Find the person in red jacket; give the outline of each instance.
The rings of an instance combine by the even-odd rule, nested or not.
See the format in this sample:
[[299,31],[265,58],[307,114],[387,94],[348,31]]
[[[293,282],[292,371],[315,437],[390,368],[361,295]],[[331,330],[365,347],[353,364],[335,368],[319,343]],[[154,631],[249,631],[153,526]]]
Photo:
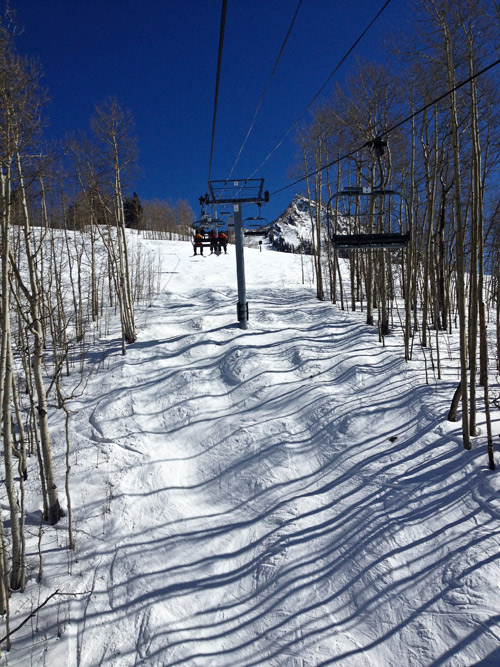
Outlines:
[[222,231],[220,231],[218,235],[218,238],[219,248],[224,250],[224,253],[227,254],[227,250],[228,238],[226,234]]
[[209,234],[210,246],[210,254],[218,254],[218,244],[217,235],[216,231],[212,229]]

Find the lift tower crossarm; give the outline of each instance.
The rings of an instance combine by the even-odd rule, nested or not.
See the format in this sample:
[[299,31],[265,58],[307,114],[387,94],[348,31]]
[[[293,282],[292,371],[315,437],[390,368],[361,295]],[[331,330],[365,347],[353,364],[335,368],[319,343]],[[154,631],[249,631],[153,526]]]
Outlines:
[[267,192],[263,192],[264,179],[234,179],[230,180],[209,181],[209,188],[210,192],[208,204],[223,204],[246,203],[263,203],[269,201],[269,196]]

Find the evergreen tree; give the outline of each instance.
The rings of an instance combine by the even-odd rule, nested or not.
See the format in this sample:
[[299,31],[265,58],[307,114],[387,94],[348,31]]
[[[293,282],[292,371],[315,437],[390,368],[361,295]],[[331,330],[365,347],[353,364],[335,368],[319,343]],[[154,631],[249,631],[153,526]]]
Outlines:
[[139,196],[134,192],[132,197],[126,198],[124,201],[124,208],[125,224],[127,228],[140,229],[143,211]]

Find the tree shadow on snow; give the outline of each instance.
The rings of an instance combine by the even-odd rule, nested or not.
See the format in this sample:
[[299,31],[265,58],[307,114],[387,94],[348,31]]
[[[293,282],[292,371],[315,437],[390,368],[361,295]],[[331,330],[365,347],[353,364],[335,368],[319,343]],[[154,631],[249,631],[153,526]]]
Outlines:
[[[198,463],[199,475],[191,485],[169,478],[151,494],[158,498],[160,520],[135,529],[125,544],[99,552],[112,560],[108,589],[92,595],[110,596],[108,611],[87,612],[86,622],[99,625],[118,616],[124,621],[149,609],[148,628],[138,630],[130,656],[142,641],[148,664],[242,666],[303,664],[355,664],[353,660],[396,665],[444,665],[456,658],[486,667],[497,659],[494,643],[500,617],[482,600],[488,575],[500,560],[498,519],[481,500],[465,470],[486,459],[484,451],[463,452],[457,427],[443,425],[434,388],[406,382],[402,362],[380,347],[353,346],[353,335],[374,336],[360,324],[333,325],[308,310],[297,324],[288,299],[272,296],[274,309],[290,310],[290,329],[284,345],[281,314],[268,331],[242,331],[226,326],[214,327],[195,340],[190,333],[135,345],[138,350],[156,348],[159,361],[182,360],[178,366],[148,370],[147,377],[134,376],[136,384],[118,387],[109,400],[119,400],[122,391],[145,392],[144,404],[134,417],[147,418],[147,398],[161,386],[175,387],[165,403],[152,406],[162,417],[150,425],[150,436],[165,436],[165,452],[150,463],[138,460],[137,467],[178,461]],[[208,505],[200,515],[169,517],[168,506],[183,491]],[[168,441],[194,438],[201,430],[208,435],[185,453],[169,454]],[[116,492],[113,503],[139,502],[144,490]],[[489,656],[476,654],[491,644]],[[144,431],[127,431],[132,439]],[[300,304],[305,311],[310,305],[305,298]],[[200,382],[190,384],[192,372]],[[477,600],[469,597],[477,587]]]

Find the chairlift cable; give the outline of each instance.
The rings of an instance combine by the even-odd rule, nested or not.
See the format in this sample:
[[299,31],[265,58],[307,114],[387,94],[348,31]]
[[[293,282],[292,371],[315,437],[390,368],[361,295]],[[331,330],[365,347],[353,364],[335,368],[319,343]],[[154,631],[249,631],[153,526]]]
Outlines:
[[388,129],[381,133],[381,136],[385,136],[429,108],[459,89],[465,85],[494,67],[500,64],[500,59],[496,60],[458,84],[453,88],[422,107],[404,119],[400,121]]
[[251,123],[235,161],[226,180],[230,179],[238,163],[244,148],[252,131],[258,114],[268,89],[286,45],[303,0],[299,0],[297,7],[286,35],[271,73],[264,88],[263,92],[259,101]]
[[215,133],[217,111],[219,90],[221,69],[225,25],[227,5],[227,0],[223,0],[220,30],[218,56],[215,96],[214,101],[214,107],[212,128],[211,149],[210,155],[209,174],[208,181],[211,181],[211,176],[213,157]]
[[378,19],[389,4],[391,0],[387,0],[383,6],[372,20],[363,31],[344,55],[329,76],[325,82],[314,96],[309,103],[296,119],[279,142],[269,153],[264,160],[254,171],[250,176],[251,178],[259,171],[275,152],[283,143],[288,136],[316,100],[324,90],[327,85],[362,39],[368,31]]
[[273,196],[294,186],[312,176],[337,163],[354,155],[360,151],[366,144],[357,148],[348,153],[344,154],[336,159],[321,167],[312,172],[307,173],[306,175],[279,189],[270,193],[270,196]]
[[[499,64],[500,64],[500,59],[496,60],[455,86],[450,90],[442,94],[402,120],[393,125],[388,129],[381,132],[379,136],[386,136],[393,131],[425,111],[427,109],[453,93]],[[271,193],[271,197],[305,180],[310,177],[315,175],[347,158],[351,157],[364,148],[372,144],[373,140],[366,142],[357,148],[331,161],[325,165],[313,171],[285,186]]]

